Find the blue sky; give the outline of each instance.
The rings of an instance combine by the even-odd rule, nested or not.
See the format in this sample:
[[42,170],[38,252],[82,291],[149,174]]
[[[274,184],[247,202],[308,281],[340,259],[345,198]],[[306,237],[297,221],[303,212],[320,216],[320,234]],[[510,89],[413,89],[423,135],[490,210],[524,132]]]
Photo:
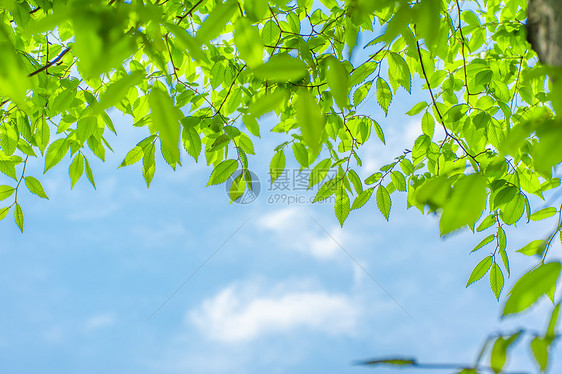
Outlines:
[[[0,224],[0,298],[0,370],[5,373],[33,373],[273,373],[395,373],[389,369],[374,369],[351,365],[354,360],[399,355],[416,357],[420,362],[472,363],[484,339],[497,329],[508,332],[521,325],[543,331],[549,304],[546,300],[522,318],[499,321],[499,308],[485,280],[465,290],[468,274],[485,253],[467,254],[482,237],[465,231],[440,240],[437,219],[405,208],[405,194],[394,197],[390,223],[385,221],[372,201],[351,215],[343,229],[339,228],[330,204],[269,204],[273,192],[264,185],[258,199],[250,205],[229,204],[223,185],[205,188],[211,169],[184,156],[184,167],[174,172],[160,160],[153,185],[147,190],[138,166],[116,169],[125,154],[148,130],[130,127],[130,120],[115,117],[119,136],[110,140],[116,153],[108,155],[107,163],[93,162],[98,190],[94,191],[85,179],[80,181],[71,192],[67,173],[68,159],[43,176],[41,162],[34,160],[27,171],[41,179],[51,200],[41,200],[29,194],[21,195],[27,229],[22,236],[9,216]],[[387,119],[371,99],[364,110],[374,113],[387,133],[387,148],[374,139],[363,152],[365,175],[398,154],[421,132],[418,119],[400,116],[414,103],[409,95],[398,95]],[[531,266],[527,258],[512,251],[548,232],[554,222],[521,226],[519,231],[508,231],[513,274],[518,275]],[[258,157],[251,159],[251,167],[265,184],[268,166],[274,147],[285,137],[265,131],[275,122],[271,116],[263,121],[263,140],[254,139]],[[510,368],[534,371],[526,344],[520,344],[510,362]],[[205,265],[162,306],[163,302],[206,260]],[[562,370],[562,364],[555,360],[551,372]],[[551,255],[561,257],[558,244]],[[553,357],[562,353],[559,345]]]
[[[133,128],[130,120],[112,112],[119,136],[108,138],[114,150],[103,164],[90,157],[98,190],[94,190],[84,177],[71,192],[68,174],[69,158],[42,176],[43,160],[31,160],[26,173],[40,178],[51,200],[41,200],[27,193],[21,195],[26,231],[22,236],[10,216],[0,223],[0,372],[60,374],[206,373],[413,373],[418,371],[364,368],[352,365],[355,360],[392,356],[416,357],[420,362],[472,364],[486,336],[499,330],[507,333],[522,325],[543,332],[551,306],[545,299],[522,318],[499,319],[500,308],[485,279],[468,289],[464,287],[472,269],[484,256],[487,248],[469,256],[469,250],[487,234],[473,235],[466,230],[441,240],[436,217],[424,216],[414,209],[406,210],[405,193],[394,194],[390,222],[385,221],[372,199],[364,208],[351,213],[343,229],[339,228],[331,204],[276,203],[283,195],[309,197],[313,195],[302,191],[270,191],[267,186],[267,172],[274,147],[289,137],[267,132],[276,122],[272,116],[262,119],[262,139],[253,138],[257,156],[250,159],[250,167],[263,181],[260,197],[249,205],[230,204],[223,185],[205,188],[211,169],[183,154],[183,167],[174,172],[160,158],[152,187],[147,190],[138,165],[116,170],[128,150],[148,134],[146,128]],[[413,95],[397,94],[386,118],[371,95],[361,109],[375,117],[385,131],[388,146],[383,146],[374,135],[362,151],[364,167],[358,170],[364,178],[404,151],[421,132],[420,117],[407,117],[402,114],[428,93],[414,90]],[[508,231],[512,275],[505,288],[533,264],[524,256],[513,252],[528,242],[546,235],[555,223],[547,220]],[[510,369],[534,371],[526,341],[517,347],[509,363]],[[555,360],[550,372],[562,372],[562,363]],[[549,255],[561,258],[558,242]],[[298,167],[288,152],[288,168]],[[560,345],[552,355],[562,357]],[[0,184],[11,183],[0,174]]]

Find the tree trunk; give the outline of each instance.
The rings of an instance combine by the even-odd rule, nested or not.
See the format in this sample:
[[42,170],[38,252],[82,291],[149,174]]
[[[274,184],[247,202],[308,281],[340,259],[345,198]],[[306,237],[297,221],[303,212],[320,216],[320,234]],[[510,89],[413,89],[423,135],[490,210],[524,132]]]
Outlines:
[[557,66],[562,67],[562,0],[528,0],[527,36],[528,40],[538,55],[541,62],[546,65]]

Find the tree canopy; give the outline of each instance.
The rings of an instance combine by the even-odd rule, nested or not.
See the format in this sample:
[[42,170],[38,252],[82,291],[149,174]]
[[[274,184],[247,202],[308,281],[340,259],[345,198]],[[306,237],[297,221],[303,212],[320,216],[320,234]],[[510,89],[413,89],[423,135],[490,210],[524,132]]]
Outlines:
[[[25,187],[34,195],[48,198],[38,176],[25,174],[29,159],[44,158],[44,173],[55,167],[67,167],[71,186],[84,176],[95,186],[95,172],[88,161],[94,157],[103,160],[110,147],[105,134],[116,131],[108,112],[116,108],[130,118],[134,127],[147,127],[147,136],[124,156],[121,167],[139,163],[148,187],[155,176],[157,151],[173,170],[185,162],[199,162],[212,168],[207,185],[222,184],[239,171],[230,188],[230,200],[237,200],[252,184],[253,143],[261,136],[260,118],[274,111],[279,144],[271,161],[271,182],[285,170],[287,157],[294,157],[303,169],[311,168],[309,187],[320,185],[315,201],[335,196],[334,213],[342,226],[351,211],[374,203],[386,219],[390,219],[392,200],[405,198],[409,207],[440,216],[439,226],[442,237],[467,227],[483,239],[473,250],[483,258],[468,277],[467,286],[487,276],[492,293],[499,300],[510,272],[509,258],[515,250],[529,257],[529,268],[506,295],[501,315],[519,314],[547,295],[555,304],[555,290],[562,264],[549,252],[555,240],[562,240],[562,206],[547,206],[538,210],[531,197],[543,198],[562,187],[553,170],[562,162],[559,69],[541,64],[526,37],[527,2],[523,0],[319,0],[185,0],[67,0],[0,1],[0,170],[5,176],[0,187],[0,220],[11,214],[23,233],[25,217],[18,196]],[[378,123],[386,116],[398,89],[411,92],[415,84],[427,93],[406,114],[421,117],[422,133],[408,149],[366,179],[358,177],[362,164],[359,151],[366,142],[385,142],[384,128]],[[553,219],[551,236],[531,239],[524,248],[508,248],[505,228],[526,222]],[[530,347],[541,372],[547,369],[559,308],[556,303],[545,332],[531,334]],[[502,371],[508,349],[525,330],[493,338],[490,366],[494,372]],[[361,112],[360,105],[371,94],[380,107],[377,118]],[[367,364],[419,365],[413,360],[378,360]],[[479,363],[462,371],[470,374],[480,369]],[[373,39],[359,45],[358,37]]]

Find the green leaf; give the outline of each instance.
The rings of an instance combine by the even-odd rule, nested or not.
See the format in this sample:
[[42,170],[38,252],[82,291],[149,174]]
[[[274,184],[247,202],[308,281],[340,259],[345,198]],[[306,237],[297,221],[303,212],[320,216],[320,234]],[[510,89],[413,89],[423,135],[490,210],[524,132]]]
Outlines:
[[8,207],[3,207],[5,208],[0,208],[0,221],[4,219],[7,215],[9,212],[10,208]]
[[428,112],[426,112],[422,118],[421,126],[422,128],[422,132],[430,138],[433,138],[435,127],[435,121],[432,115]]
[[4,200],[8,198],[15,192],[15,188],[12,187],[7,185],[0,185],[0,201]]
[[251,116],[245,115],[242,120],[245,126],[248,130],[251,133],[255,136],[259,138],[260,136],[260,132],[259,125],[256,119]]
[[179,148],[180,125],[179,122],[180,116],[179,111],[174,105],[168,93],[156,86],[154,86],[151,91],[149,98],[149,103],[152,115],[152,123],[155,130],[159,132],[162,146],[166,148],[170,153],[171,161],[176,163],[180,161]]
[[334,206],[335,214],[342,228],[345,221],[349,214],[350,208],[350,201],[346,191],[343,183],[341,183],[341,186],[337,189],[335,205]]
[[557,213],[557,209],[553,207],[547,207],[531,214],[530,219],[534,221],[538,221],[551,217]]
[[216,166],[211,174],[209,181],[207,184],[207,186],[219,184],[223,183],[237,170],[238,166],[238,160],[225,160]]
[[509,259],[506,252],[505,248],[499,247],[501,248],[498,248],[502,262],[508,274],[508,277],[510,274],[510,270]]
[[15,151],[18,145],[19,135],[16,130],[15,126],[10,124],[4,123],[0,128],[0,147],[6,155],[12,155]]
[[300,90],[297,101],[297,114],[296,112],[297,122],[301,128],[303,137],[306,144],[308,145],[312,152],[311,163],[318,155],[322,147],[322,143],[325,130],[325,118],[322,114],[321,110],[316,101],[316,99],[308,90]]
[[253,72],[255,76],[264,80],[279,82],[295,82],[305,77],[308,73],[308,68],[304,61],[292,57],[287,54],[279,54],[271,57],[268,62],[253,69]]
[[333,178],[324,183],[319,189],[313,201],[313,203],[315,202],[322,201],[336,193],[338,182],[337,178]]
[[265,114],[277,109],[284,102],[287,95],[286,90],[282,89],[278,89],[273,92],[266,95],[258,98],[252,103],[250,105],[248,110],[250,114],[256,118],[263,116]]
[[538,255],[542,255],[543,252],[547,243],[545,240],[539,240],[541,239],[537,240],[534,240],[530,242],[520,249],[516,251],[525,255],[530,256]]
[[332,164],[331,160],[329,158],[321,161],[317,163],[311,171],[309,178],[309,188],[310,188],[321,182],[325,178],[329,171]]
[[380,185],[378,186],[376,193],[376,199],[377,205],[380,211],[388,222],[389,216],[391,208],[391,200],[390,195],[388,191],[384,186]]
[[486,245],[490,243],[495,240],[495,235],[493,234],[491,234],[486,237],[477,245],[474,248],[471,252],[472,253],[478,250]]
[[89,116],[90,117],[81,118],[77,123],[77,137],[83,142],[89,139],[95,132],[97,128],[97,117]]
[[69,146],[65,139],[59,139],[51,143],[46,151],[44,172],[48,171],[52,167],[59,163],[68,151]]
[[137,145],[129,151],[122,162],[119,167],[122,167],[132,165],[141,160],[143,156],[143,148]]
[[40,150],[43,155],[46,149],[49,142],[50,136],[50,129],[48,124],[44,116],[42,116],[37,123],[37,127],[35,135],[35,141]]
[[466,287],[467,287],[471,284],[481,279],[488,271],[492,265],[493,263],[493,257],[491,256],[487,256],[478,263],[473,270],[467,282]]
[[244,3],[244,8],[248,17],[253,21],[256,22],[260,21],[264,16],[268,9],[268,5],[266,1],[260,0],[246,0]]
[[365,81],[377,68],[378,64],[373,61],[369,61],[355,68],[351,75],[350,84],[353,86],[357,85]]
[[72,162],[69,167],[69,174],[71,182],[71,187],[72,189],[82,175],[84,171],[84,157],[80,153],[76,155],[76,156]]
[[299,163],[302,167],[306,167],[309,165],[308,158],[308,152],[306,148],[303,144],[299,143],[293,143],[292,147],[295,158]]
[[509,297],[504,307],[502,316],[521,312],[525,310],[535,303],[540,297],[549,292],[550,292],[559,276],[562,265],[558,262],[545,263],[525,274],[518,280],[509,293]]
[[146,147],[143,148],[143,161],[142,172],[143,176],[148,189],[154,176],[156,167],[155,160],[155,146],[153,143],[149,143]]
[[327,82],[333,96],[339,108],[342,109],[347,107],[349,103],[349,91],[350,87],[349,80],[349,74],[344,64],[335,58],[328,58],[328,70],[326,74]]
[[182,143],[185,149],[195,160],[197,162],[201,152],[201,139],[199,133],[192,127],[187,126],[183,126],[182,135]]
[[95,190],[96,188],[92,170],[91,169],[87,158],[85,157],[84,156],[85,165],[85,169],[87,177],[90,182],[94,188]]
[[285,155],[282,149],[281,151],[276,152],[272,158],[270,165],[270,170],[271,184],[281,176],[285,169],[286,162]]
[[427,102],[423,101],[422,101],[413,106],[406,114],[410,116],[414,116],[418,114],[428,106]]
[[504,283],[504,279],[503,275],[499,266],[494,262],[490,270],[490,284],[491,288],[495,295],[497,300],[499,301],[499,296],[503,288]]
[[491,352],[490,361],[490,366],[496,374],[501,372],[505,364],[507,357],[507,347],[506,340],[502,337],[498,337],[495,342]]
[[442,236],[452,232],[467,225],[472,225],[478,220],[486,206],[486,179],[482,176],[478,174],[472,174],[461,177],[455,185],[451,196],[449,200],[443,208],[443,212],[440,221],[440,227]]
[[406,181],[404,175],[400,172],[395,170],[391,172],[391,179],[395,187],[398,191],[406,191]]
[[491,214],[492,215],[488,215],[479,225],[476,230],[479,232],[483,231],[490,227],[496,223],[496,218],[495,216]]
[[404,359],[394,358],[391,358],[387,359],[383,359],[366,361],[360,364],[365,365],[383,365],[404,366],[408,366],[415,365],[416,361],[413,359]]
[[243,173],[240,173],[233,181],[228,192],[231,202],[233,202],[239,198],[244,194],[245,190],[246,184]]
[[391,79],[391,82],[394,81],[403,87],[409,92],[411,91],[411,75],[410,70],[406,62],[403,57],[396,53],[389,53],[387,61],[389,65],[389,79]]
[[513,199],[503,206],[501,210],[501,218],[506,224],[511,225],[516,223],[520,219],[524,212],[525,208],[525,197],[521,193],[517,193]]
[[245,61],[247,66],[251,67],[256,67],[263,63],[263,45],[257,28],[252,26],[252,24],[245,18],[239,18],[235,25],[234,34],[234,42],[241,57]]
[[392,100],[392,93],[390,88],[387,82],[383,79],[379,77],[376,83],[376,94],[377,100],[379,104],[384,111],[386,116],[388,113],[388,109]]
[[375,131],[375,132],[382,143],[386,145],[385,138],[383,131],[381,127],[376,121],[372,120],[371,122]]
[[544,339],[540,337],[536,337],[531,341],[530,345],[533,356],[541,372],[545,372],[547,368],[549,359],[548,354],[548,346]]
[[253,144],[250,138],[244,133],[240,133],[239,137],[238,138],[238,145],[245,153],[253,155],[255,154],[255,152]]
[[373,188],[368,188],[368,189],[361,192],[355,199],[352,205],[351,210],[359,209],[360,208],[366,204],[369,200],[373,192]]
[[353,97],[354,106],[358,106],[367,96],[369,92],[372,85],[372,81],[369,81],[364,84],[355,90]]
[[[281,31],[279,27],[273,20],[268,20],[264,25],[261,31],[261,35],[260,35],[264,45],[272,46],[278,43],[278,40],[281,34]],[[261,0],[253,0],[256,1],[263,1]]]
[[361,180],[356,172],[352,169],[348,170],[347,176],[350,181],[353,185],[354,188],[357,193],[361,193],[363,191],[363,187],[361,181]]
[[144,71],[134,71],[108,86],[105,91],[101,94],[99,102],[93,106],[94,113],[100,113],[106,109],[116,105],[127,96],[128,91],[133,87],[139,85],[144,79],[146,75]]
[[199,40],[189,35],[185,29],[174,24],[166,23],[166,27],[176,36],[175,40],[180,47],[187,51],[190,57],[197,61],[203,62],[207,62],[208,58],[201,48],[201,44]]
[[48,198],[40,182],[35,178],[31,176],[27,176],[29,177],[25,177],[25,182],[26,186],[31,193],[36,195],[42,198],[48,199]]
[[22,209],[20,205],[16,203],[14,213],[14,218],[17,225],[22,233],[23,233],[24,229],[24,217]]
[[208,43],[210,41],[215,39],[220,36],[222,31],[236,11],[238,7],[238,2],[234,0],[228,0],[223,3],[219,3],[205,20],[197,32],[196,39],[202,44]]

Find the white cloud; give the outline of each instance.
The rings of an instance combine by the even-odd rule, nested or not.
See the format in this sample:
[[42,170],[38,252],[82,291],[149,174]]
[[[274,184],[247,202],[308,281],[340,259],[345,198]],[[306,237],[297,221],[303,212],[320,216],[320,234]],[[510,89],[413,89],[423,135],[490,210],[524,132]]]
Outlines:
[[204,301],[200,307],[188,313],[187,321],[195,325],[207,339],[231,343],[251,340],[264,335],[275,334],[287,334],[296,330],[307,329],[334,335],[344,335],[353,333],[360,315],[360,310],[350,297],[343,294],[332,294],[325,291],[297,290],[280,290],[264,289],[256,286],[255,284],[232,285],[224,289],[215,296]]
[[295,206],[267,213],[260,217],[257,226],[263,229],[272,232],[276,241],[280,245],[300,252],[309,254],[317,258],[324,259],[333,258],[341,249],[339,244],[344,245],[348,238],[344,230],[335,225],[326,228],[330,235],[326,234],[318,225],[306,212],[305,208],[301,206]]
[[83,327],[86,332],[91,332],[114,325],[116,321],[116,319],[114,315],[110,313],[100,314],[94,315],[87,319],[84,323]]

